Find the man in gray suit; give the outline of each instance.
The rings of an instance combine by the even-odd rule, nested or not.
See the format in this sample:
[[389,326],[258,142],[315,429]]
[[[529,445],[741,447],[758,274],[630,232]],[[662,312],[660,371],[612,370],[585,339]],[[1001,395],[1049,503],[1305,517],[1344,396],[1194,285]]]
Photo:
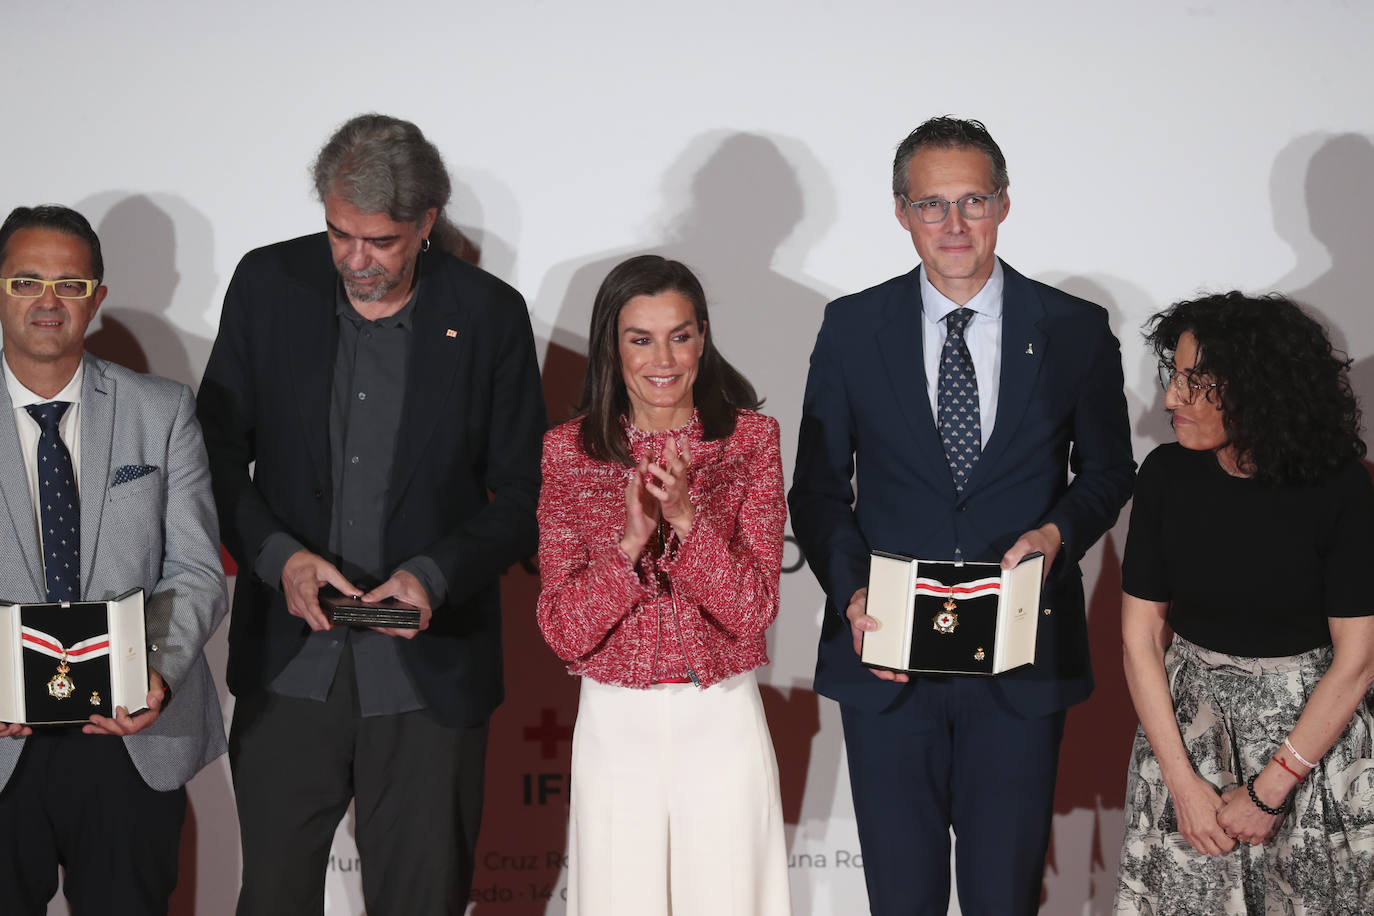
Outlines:
[[[183,384],[130,371],[84,353],[84,334],[106,293],[99,240],[84,217],[64,207],[16,208],[0,228],[0,325],[3,329],[0,396],[0,597],[8,601],[109,600],[136,586],[144,589],[150,684],[146,709],[132,713],[121,707],[76,726],[0,725],[0,896],[5,914],[43,914],[56,891],[59,863],[66,868],[64,888],[74,914],[165,913],[176,882],[179,837],[186,810],[185,782],[226,749],[222,715],[202,648],[225,614],[227,603],[207,461],[191,392]],[[80,510],[61,517],[37,494],[75,486]]]

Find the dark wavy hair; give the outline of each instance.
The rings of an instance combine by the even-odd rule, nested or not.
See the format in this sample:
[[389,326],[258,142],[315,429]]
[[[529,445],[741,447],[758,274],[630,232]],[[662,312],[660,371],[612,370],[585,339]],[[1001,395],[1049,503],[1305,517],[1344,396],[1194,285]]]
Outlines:
[[364,213],[384,213],[393,221],[421,224],[431,207],[442,213],[451,196],[451,182],[441,154],[414,123],[375,112],[356,116],[339,127],[318,153],[311,170],[314,185],[321,203],[333,192]]
[[619,315],[624,306],[637,296],[652,296],[671,291],[679,293],[692,303],[698,331],[704,335],[704,346],[693,387],[693,400],[706,440],[724,439],[734,431],[738,409],[756,409],[763,403],[748,380],[725,359],[714,346],[712,334],[706,333],[709,317],[704,292],[698,279],[684,264],[655,255],[640,255],[626,260],[612,269],[596,293],[590,325],[588,361],[578,413],[585,416],[580,430],[583,451],[594,458],[629,466],[633,464],[620,418],[628,415],[629,405],[619,353]]
[[1252,298],[1234,290],[1176,304],[1148,319],[1146,339],[1161,362],[1171,362],[1181,334],[1191,332],[1199,347],[1195,373],[1209,377],[1219,386],[1206,393],[1210,401],[1219,398],[1224,426],[1241,467],[1263,482],[1312,483],[1327,478],[1367,452],[1360,436],[1360,411],[1347,374],[1352,361],[1333,347],[1323,326],[1290,300],[1277,293]]
[[989,158],[994,191],[1002,191],[1010,185],[1005,156],[981,121],[961,119],[946,115],[928,119],[913,130],[899,145],[894,156],[892,186],[894,196],[905,197],[909,191],[908,166],[913,155],[922,148],[952,149],[978,149]]

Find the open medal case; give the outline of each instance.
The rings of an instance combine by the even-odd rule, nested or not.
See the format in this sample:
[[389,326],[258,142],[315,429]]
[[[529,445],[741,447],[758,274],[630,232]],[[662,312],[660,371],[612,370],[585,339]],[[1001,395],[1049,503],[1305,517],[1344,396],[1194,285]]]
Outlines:
[[115,706],[123,706],[131,713],[144,708],[149,691],[143,591],[135,588],[114,600],[0,605],[0,721],[34,726],[86,722],[92,714],[113,717]]
[[861,660],[867,666],[903,672],[977,674],[996,674],[1034,662],[1044,558],[1040,553],[1029,554],[1016,568],[1003,571],[998,563],[923,560],[875,550],[871,554],[866,613],[880,621],[880,628],[863,634]]

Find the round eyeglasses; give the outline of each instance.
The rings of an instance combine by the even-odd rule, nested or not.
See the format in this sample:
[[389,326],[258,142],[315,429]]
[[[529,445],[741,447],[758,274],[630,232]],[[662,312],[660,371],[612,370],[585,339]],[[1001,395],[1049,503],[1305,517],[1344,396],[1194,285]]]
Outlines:
[[1192,370],[1178,370],[1171,362],[1161,362],[1158,367],[1158,374],[1162,389],[1167,393],[1172,389],[1176,397],[1185,404],[1191,404],[1200,393],[1206,399],[1210,399],[1212,391],[1218,388],[1218,383],[1199,381],[1194,375]]

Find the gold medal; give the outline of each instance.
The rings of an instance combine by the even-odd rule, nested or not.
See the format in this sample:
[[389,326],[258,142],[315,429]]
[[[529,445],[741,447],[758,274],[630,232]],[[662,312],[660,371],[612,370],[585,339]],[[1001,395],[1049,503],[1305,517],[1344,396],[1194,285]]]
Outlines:
[[935,631],[947,635],[953,633],[959,624],[958,615],[952,611],[947,610],[938,614],[933,617],[933,627]]
[[70,669],[66,662],[66,653],[64,652],[57,668],[57,673],[48,681],[47,688],[49,695],[59,700],[64,700],[70,697],[75,690],[74,681],[68,677]]
[[81,640],[69,646],[64,646],[60,640],[33,627],[23,626],[21,630],[24,648],[58,660],[57,673],[47,681],[47,693],[56,700],[65,700],[73,696],[77,687],[70,674],[72,664],[108,656],[110,639],[109,634],[102,634]]

